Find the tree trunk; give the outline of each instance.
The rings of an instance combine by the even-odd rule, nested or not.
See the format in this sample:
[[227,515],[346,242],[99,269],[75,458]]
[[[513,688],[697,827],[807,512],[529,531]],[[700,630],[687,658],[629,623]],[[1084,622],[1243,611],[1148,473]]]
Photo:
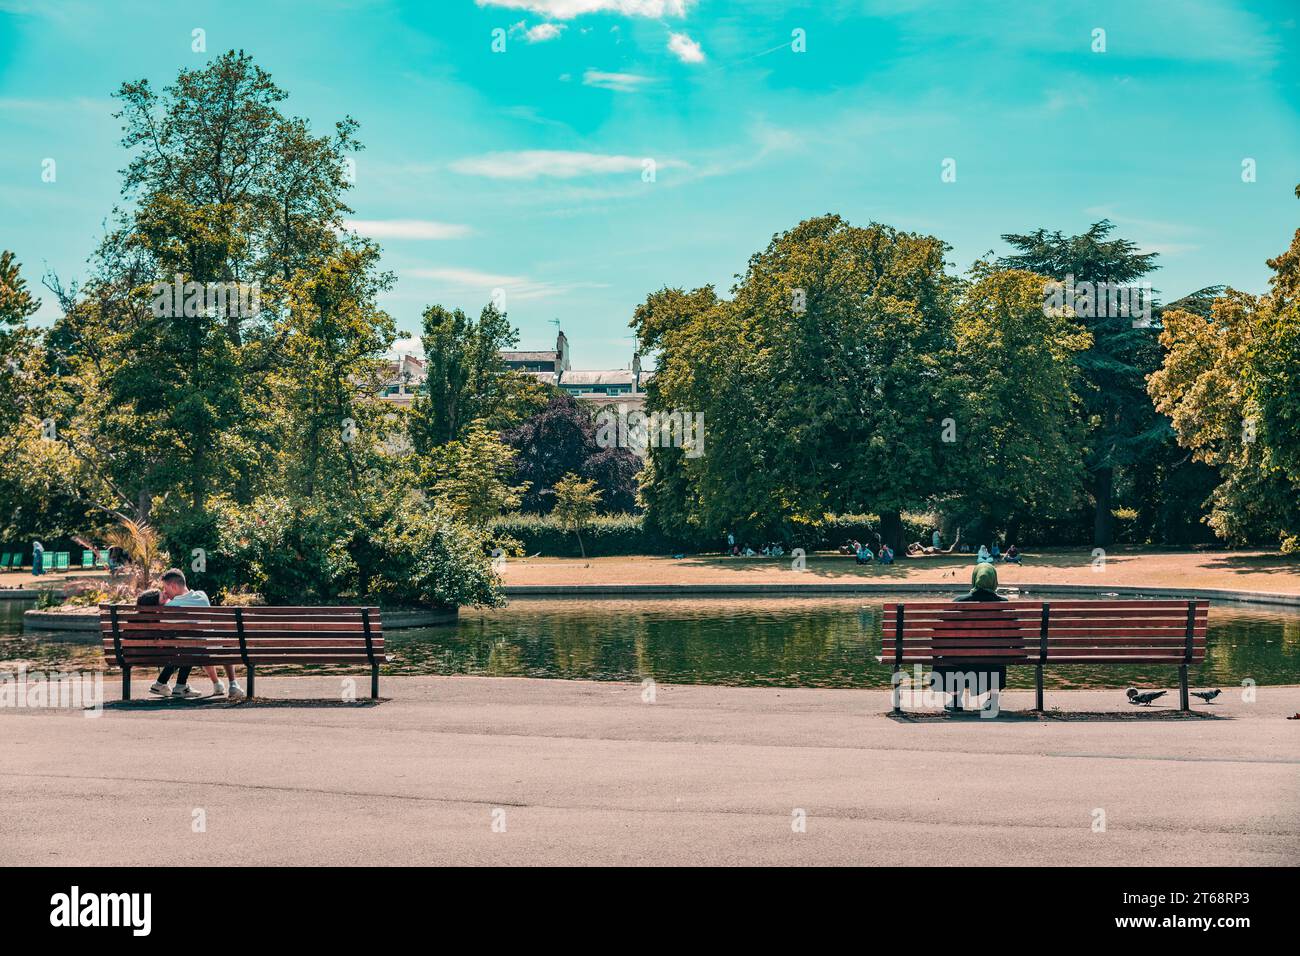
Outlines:
[[1112,518],[1112,504],[1114,473],[1112,467],[1097,469],[1095,476],[1095,493],[1096,507],[1094,525],[1094,547],[1108,547],[1112,542],[1113,527]]
[[880,511],[880,531],[882,540],[889,545],[896,554],[901,555],[905,553],[905,544],[903,540],[903,528],[900,511]]
[[142,524],[148,523],[150,517],[152,504],[152,493],[148,488],[139,490],[136,509],[136,520]]

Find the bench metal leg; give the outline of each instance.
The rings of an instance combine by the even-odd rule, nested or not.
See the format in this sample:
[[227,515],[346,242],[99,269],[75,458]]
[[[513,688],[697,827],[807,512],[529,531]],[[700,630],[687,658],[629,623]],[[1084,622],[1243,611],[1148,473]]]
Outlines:
[[125,665],[122,669],[122,700],[131,700],[131,668]]
[[901,682],[900,678],[901,670],[901,666],[895,665],[893,673],[893,689],[892,712],[896,715],[902,715],[901,696]]
[[247,698],[250,699],[254,696],[255,690],[255,667],[251,664],[246,665],[247,675]]
[[1035,709],[1041,713],[1044,709],[1044,676],[1043,667],[1040,663],[1036,669],[1036,705]]
[[1179,669],[1180,685],[1180,707],[1182,711],[1190,711],[1189,699],[1188,676],[1188,668],[1186,664],[1182,664]]
[[371,700],[377,700],[379,696],[379,667],[378,663],[372,663],[371,668]]

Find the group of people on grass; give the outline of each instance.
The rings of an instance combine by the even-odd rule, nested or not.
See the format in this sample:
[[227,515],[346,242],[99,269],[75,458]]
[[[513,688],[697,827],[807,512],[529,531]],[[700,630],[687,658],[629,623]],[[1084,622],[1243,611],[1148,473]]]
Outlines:
[[895,555],[888,543],[878,540],[874,552],[871,546],[871,542],[860,542],[855,539],[850,539],[840,549],[841,553],[852,554],[855,558],[855,563],[859,565],[871,564],[873,560],[884,565],[894,564]]
[[[137,597],[136,603],[137,607],[210,607],[210,601],[205,591],[188,588],[184,572],[174,568],[163,573],[161,580],[161,588],[146,590]],[[156,680],[149,689],[151,693],[162,696],[186,699],[204,696],[199,692],[189,687],[188,679],[193,668],[189,666],[175,666],[169,665],[162,668]],[[233,665],[225,664],[224,669],[228,684],[221,681],[215,666],[205,665],[203,669],[213,685],[212,697],[244,698],[245,692],[236,680]],[[174,689],[168,685],[174,674],[177,679]]]
[[[1001,561],[1018,564],[1022,562],[1022,554],[1015,544],[1010,544],[1004,553],[995,538],[990,545],[979,545],[977,549],[961,540],[961,528],[949,547],[943,548],[941,532],[936,528],[931,533],[931,544],[927,545],[918,540],[907,545],[905,551],[906,557],[918,557],[954,553],[975,554],[977,565]],[[855,564],[862,565],[873,563],[894,564],[895,552],[879,535],[874,535],[874,541],[845,540],[837,549],[840,554],[855,557]],[[752,557],[760,554],[767,557],[782,557],[786,553],[783,545],[777,541],[763,545],[760,551],[755,551],[750,545],[738,543],[734,532],[727,532],[725,545],[722,552],[724,556]]]
[[751,545],[738,543],[733,532],[728,532],[725,546],[723,550],[723,556],[746,557],[754,557],[760,555],[767,557],[783,557],[786,553],[784,545],[776,541],[765,543],[757,552]]

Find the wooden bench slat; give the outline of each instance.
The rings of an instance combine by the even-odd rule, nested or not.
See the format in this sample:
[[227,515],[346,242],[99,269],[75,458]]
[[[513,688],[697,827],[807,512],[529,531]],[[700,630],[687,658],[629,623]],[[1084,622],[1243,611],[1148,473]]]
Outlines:
[[252,696],[255,666],[265,664],[367,664],[371,666],[371,697],[378,698],[378,665],[392,659],[384,653],[381,612],[375,607],[277,607],[271,608],[197,607],[141,607],[100,604],[99,622],[105,659],[123,667],[124,698],[130,698],[130,670],[154,666],[248,665],[248,693]]

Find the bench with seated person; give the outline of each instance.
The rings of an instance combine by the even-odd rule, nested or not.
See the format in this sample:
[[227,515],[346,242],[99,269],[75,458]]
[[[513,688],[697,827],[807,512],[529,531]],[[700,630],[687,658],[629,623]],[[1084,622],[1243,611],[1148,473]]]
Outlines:
[[[1044,710],[1043,670],[1049,664],[1129,665],[1138,664],[1165,664],[1179,669],[1180,709],[1189,711],[1188,668],[1205,660],[1208,607],[1206,600],[1006,601],[993,593],[992,598],[981,596],[950,602],[913,602],[885,604],[882,627],[882,653],[875,659],[894,666],[894,713],[902,713],[900,677],[905,664],[928,666],[937,671],[958,673],[965,671],[1004,674],[1007,666],[1023,665],[1036,667],[1036,711]],[[977,579],[997,585],[993,566],[981,563],[974,571]]]
[[244,665],[247,670],[247,697],[253,697],[256,666],[264,664],[299,663],[326,664],[368,664],[371,670],[371,698],[378,698],[379,666],[391,658],[385,657],[381,615],[377,607],[179,607],[100,604],[100,625],[105,658],[122,669],[122,699],[131,700],[131,669],[138,667]]

